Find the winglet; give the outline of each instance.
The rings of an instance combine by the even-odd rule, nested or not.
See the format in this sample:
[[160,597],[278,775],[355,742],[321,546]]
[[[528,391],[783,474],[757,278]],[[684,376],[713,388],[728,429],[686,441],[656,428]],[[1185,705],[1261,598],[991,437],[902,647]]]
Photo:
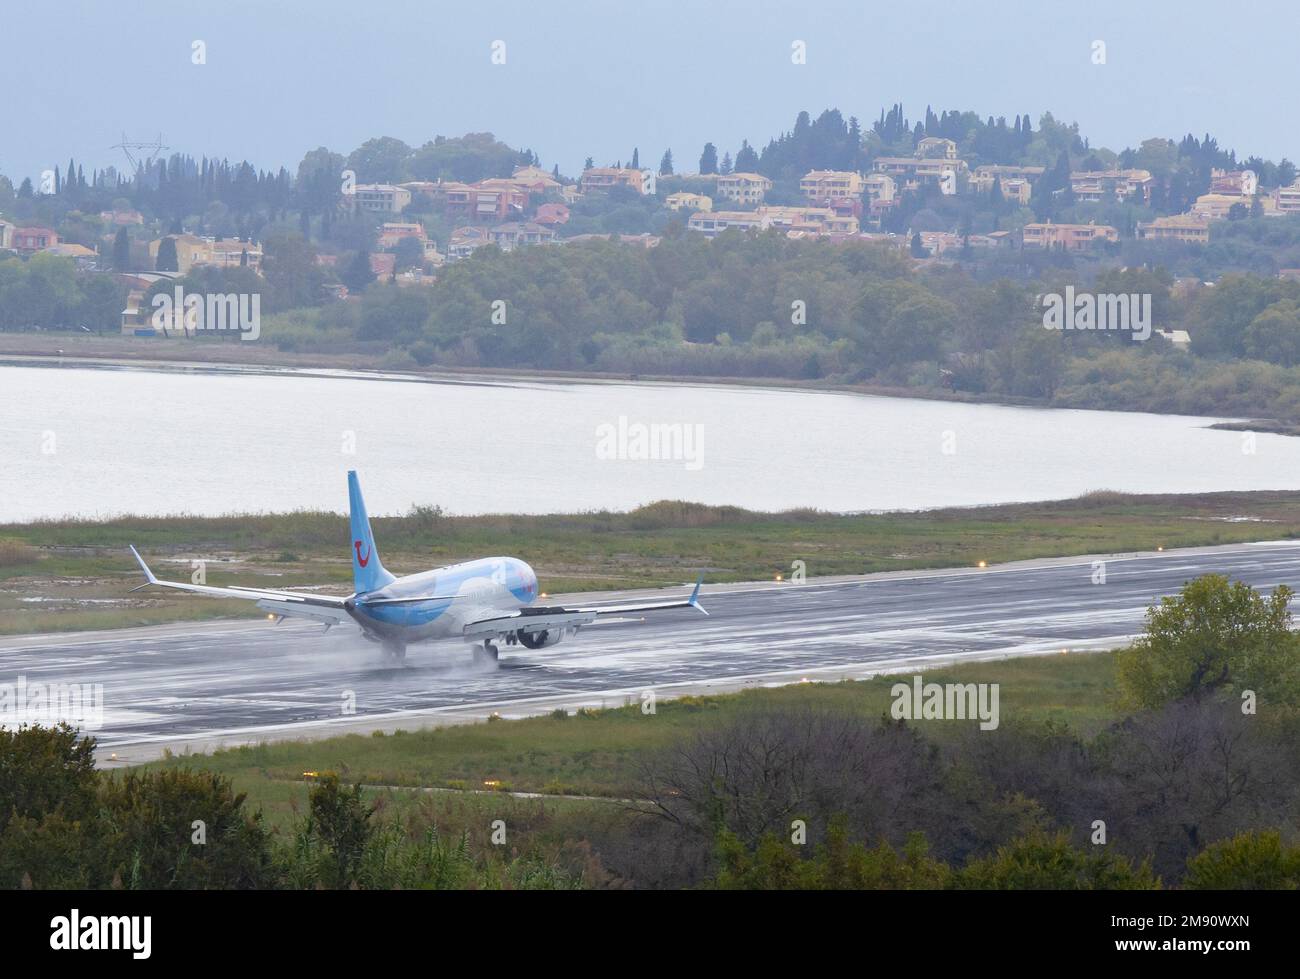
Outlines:
[[147,580],[145,585],[138,586],[134,591],[148,586],[157,583],[157,579],[133,545],[128,545],[131,552],[145,575]]
[[704,576],[702,572],[698,578],[693,591],[688,601],[689,604],[705,615],[710,614],[699,604],[698,599]]

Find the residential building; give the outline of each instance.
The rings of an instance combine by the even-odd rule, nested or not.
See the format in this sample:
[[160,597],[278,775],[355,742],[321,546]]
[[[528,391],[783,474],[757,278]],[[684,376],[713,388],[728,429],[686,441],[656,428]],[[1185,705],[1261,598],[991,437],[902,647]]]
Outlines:
[[44,250],[45,254],[50,254],[60,257],[71,258],[76,261],[78,268],[91,269],[97,264],[99,256],[97,250],[75,243],[65,243],[61,242]]
[[1274,210],[1280,215],[1300,213],[1300,180],[1289,187],[1279,187],[1274,193],[1273,198]]
[[10,243],[9,247],[21,254],[32,254],[46,249],[58,244],[60,239],[54,230],[39,226],[13,227],[9,236]]
[[386,281],[395,275],[396,265],[396,255],[389,253],[371,253],[369,257],[369,262],[372,273],[381,281]]
[[860,198],[864,191],[862,174],[852,171],[813,170],[807,173],[800,181],[800,190],[806,200],[812,203],[820,203],[831,199]]
[[762,230],[769,226],[767,219],[757,211],[696,211],[688,220],[688,229],[702,234],[707,238],[712,238],[730,228],[738,228],[744,230],[752,228]]
[[139,211],[133,210],[121,210],[117,211],[108,210],[100,212],[99,216],[102,222],[119,227],[130,225],[143,225],[144,221],[143,215]]
[[471,226],[458,228],[452,232],[449,240],[446,258],[449,263],[468,257],[475,249],[491,243],[486,228]]
[[1245,170],[1226,171],[1222,169],[1214,168],[1211,172],[1211,180],[1209,192],[1215,194],[1224,194],[1249,197],[1253,197],[1258,188],[1258,181],[1257,176],[1253,171]]
[[498,226],[487,229],[490,242],[496,245],[503,251],[510,251],[523,246],[551,242],[555,237],[555,230],[533,222],[509,222]]
[[414,199],[416,194],[424,194],[431,197],[442,190],[442,181],[408,181],[397,185],[404,190],[411,191],[411,198]]
[[120,330],[123,335],[154,335],[155,333],[149,321],[148,313],[143,303],[146,290],[137,288],[129,290],[126,307],[121,311],[121,319]]
[[144,336],[157,336],[158,332],[154,325],[154,316],[156,312],[165,335],[188,335],[184,319],[185,312],[183,308],[173,308],[169,318],[166,312],[145,305],[144,298],[151,286],[160,281],[173,281],[180,276],[176,273],[115,273],[112,278],[128,287],[127,307],[122,310],[120,330],[123,335]]
[[150,242],[148,247],[150,264],[156,268],[159,250],[166,237],[171,237],[175,241],[177,258],[177,271],[183,275],[188,273],[193,266],[208,265],[223,267],[237,267],[245,264],[256,272],[260,270],[263,254],[260,245],[235,239],[223,239],[207,238],[184,233],[171,235]]
[[614,187],[628,187],[643,195],[651,195],[655,193],[655,176],[653,171],[629,168],[600,167],[585,170],[581,179],[581,192],[586,193],[592,190],[608,190]]
[[[645,248],[651,248],[656,246],[662,241],[661,237],[647,233],[639,234],[621,234],[616,237],[621,244],[638,244]],[[563,239],[557,239],[557,242],[566,244],[593,241],[601,241],[608,242],[612,236],[605,234],[582,234]]]
[[[1043,168],[999,166],[982,166],[977,168],[970,180],[971,189],[980,193],[990,193],[996,180],[1004,200],[1023,206],[1028,204],[1032,195],[1032,181],[1043,172]],[[1036,175],[1032,176],[1017,171],[1037,171]]]
[[534,216],[534,221],[539,224],[550,227],[566,224],[570,218],[570,209],[566,204],[552,202],[539,205]]
[[1175,349],[1187,350],[1190,346],[1190,336],[1187,330],[1169,329],[1171,330],[1154,330],[1153,335],[1160,336],[1169,342],[1174,345]]
[[688,221],[688,229],[701,233],[710,238],[730,228],[765,230],[775,228],[788,232],[797,231],[810,235],[850,235],[859,232],[858,217],[850,210],[846,213],[838,212],[832,207],[762,206],[752,211],[696,211]]
[[482,220],[504,221],[521,217],[530,201],[528,192],[508,180],[492,179],[470,184],[448,182],[442,185],[447,213]]
[[981,165],[976,167],[971,178],[972,185],[975,189],[987,192],[990,188],[994,177],[998,177],[1005,181],[1009,179],[1024,179],[1032,185],[1045,172],[1045,168],[1040,166],[990,165]]
[[1021,178],[1007,178],[1000,180],[999,188],[1004,200],[1022,206],[1028,205],[1032,195],[1032,187],[1028,180]]
[[1033,223],[1025,225],[1022,234],[1023,245],[1027,247],[1058,248],[1068,251],[1078,251],[1087,249],[1099,242],[1117,242],[1119,238],[1118,232],[1114,227],[1094,224],[1056,224],[1049,221],[1045,223]]
[[418,223],[383,223],[380,228],[376,241],[376,247],[382,250],[393,248],[404,238],[414,238],[422,242],[426,240],[427,236],[422,225]]
[[1227,218],[1233,206],[1237,204],[1249,212],[1253,199],[1244,198],[1240,195],[1234,194],[1208,193],[1198,197],[1192,208],[1192,212],[1208,220],[1222,220]]
[[562,185],[551,174],[539,167],[531,166],[524,166],[515,168],[510,179],[516,186],[526,190],[530,193],[543,194],[560,191]]
[[736,203],[749,204],[759,204],[763,202],[766,192],[772,188],[773,184],[771,180],[759,174],[743,172],[732,172],[734,173],[717,176],[716,191],[718,195]]
[[1142,169],[1113,169],[1104,171],[1073,171],[1070,176],[1071,189],[1077,201],[1090,202],[1137,197],[1143,201],[1148,201],[1153,180],[1149,171]]
[[262,247],[258,243],[242,241],[236,238],[229,239],[204,239],[207,244],[206,252],[197,264],[213,265],[223,267],[236,267],[244,265],[256,272],[260,273],[263,255]]
[[713,199],[706,195],[693,193],[683,191],[670,194],[665,199],[666,206],[671,210],[711,211],[713,207]]
[[7,221],[0,220],[0,249],[10,249],[12,236],[15,226]]
[[989,248],[998,243],[989,236],[973,234],[963,235],[952,232],[939,232],[919,231],[922,247],[926,249],[932,257],[937,257],[948,251],[962,249],[966,247],[975,248]]
[[894,201],[897,191],[897,185],[893,178],[884,172],[876,172],[863,177],[862,186],[863,199],[870,202],[883,201]]
[[1209,240],[1209,219],[1202,214],[1190,213],[1157,218],[1150,222],[1137,224],[1137,238],[1145,240],[1168,240],[1198,244],[1207,244]]
[[913,190],[923,185],[943,182],[946,175],[951,174],[954,178],[966,174],[969,168],[965,161],[941,158],[925,159],[913,157],[877,157],[873,162],[873,168],[876,172],[890,175],[903,183],[904,189]]
[[919,158],[934,159],[942,159],[950,161],[957,161],[957,145],[953,140],[939,137],[925,137],[916,144],[915,151],[915,156]]
[[835,209],[824,207],[764,206],[757,210],[767,221],[766,226],[786,230],[800,230],[820,234],[856,234],[859,230],[858,219],[851,211],[847,214],[837,213]]
[[394,249],[403,239],[412,239],[419,242],[422,250],[423,262],[436,268],[443,264],[445,258],[438,250],[435,242],[428,238],[423,226],[418,223],[385,223],[381,227],[376,240],[376,247],[382,250]]
[[357,208],[368,211],[388,213],[401,213],[411,201],[412,193],[407,187],[385,184],[357,184],[354,188],[354,201]]

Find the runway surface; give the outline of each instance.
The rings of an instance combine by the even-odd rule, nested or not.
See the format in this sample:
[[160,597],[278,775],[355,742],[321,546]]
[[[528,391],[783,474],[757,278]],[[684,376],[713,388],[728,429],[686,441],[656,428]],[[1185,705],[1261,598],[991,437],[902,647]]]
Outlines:
[[[473,665],[469,647],[455,642],[411,647],[404,667],[386,665],[377,647],[340,627],[323,634],[320,626],[260,621],[184,624],[107,632],[0,638],[0,682],[103,684],[104,715],[98,731],[101,765],[157,758],[165,748],[196,751],[258,741],[481,720],[494,711],[508,717],[628,702],[653,689],[659,698],[790,682],[905,672],[950,661],[1108,648],[1139,632],[1146,606],[1202,573],[1219,572],[1262,589],[1300,582],[1300,542],[1275,542],[1105,557],[1105,584],[1093,584],[1096,557],[1077,557],[976,569],[896,573],[795,583],[707,586],[702,596],[709,618],[689,610],[648,615],[645,622],[592,627],[556,646],[533,652],[503,645],[496,670]],[[647,592],[600,595],[612,601]]]

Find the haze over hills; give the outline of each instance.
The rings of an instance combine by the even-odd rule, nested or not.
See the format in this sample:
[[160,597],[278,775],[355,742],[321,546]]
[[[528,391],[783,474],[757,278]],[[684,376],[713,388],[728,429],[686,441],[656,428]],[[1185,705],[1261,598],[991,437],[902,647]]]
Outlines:
[[[457,9],[411,0],[358,7],[335,0],[291,0],[273,5],[244,0],[193,11],[151,0],[123,10],[91,0],[70,0],[54,15],[13,19],[0,81],[10,94],[0,146],[0,170],[18,181],[74,157],[89,167],[121,165],[121,134],[162,136],[171,148],[251,160],[265,169],[294,166],[307,146],[353,147],[379,133],[418,144],[435,131],[450,134],[491,129],[512,145],[533,147],[545,164],[575,174],[587,156],[613,163],[635,146],[656,159],[665,148],[694,155],[706,141],[735,150],[744,138],[757,143],[803,108],[830,104],[869,120],[880,105],[901,101],[913,116],[928,105],[962,105],[997,114],[1054,112],[1061,120],[1076,120],[1095,144],[1120,149],[1154,135],[1214,132],[1222,145],[1274,159],[1295,153],[1277,103],[1300,83],[1291,32],[1269,26],[1293,21],[1293,5],[1277,0],[1253,4],[1247,17],[1202,0],[1169,6],[1167,15],[1110,0],[1077,7],[1011,2],[990,13],[942,0],[923,10],[832,0],[784,8],[770,0],[696,5],[670,0],[647,13],[584,0],[554,8],[511,2]],[[806,41],[806,64],[791,64],[791,44]],[[1093,64],[1091,45],[1106,42],[1106,64]],[[194,40],[206,43],[205,64],[192,64]],[[504,40],[505,64],[492,64],[492,43]]]

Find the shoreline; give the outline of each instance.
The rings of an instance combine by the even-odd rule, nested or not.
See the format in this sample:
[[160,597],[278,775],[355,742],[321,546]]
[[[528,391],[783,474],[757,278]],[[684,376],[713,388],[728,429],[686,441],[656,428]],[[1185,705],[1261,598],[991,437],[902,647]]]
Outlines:
[[346,354],[305,354],[263,346],[232,356],[246,347],[229,343],[53,334],[36,336],[0,332],[0,366],[83,367],[94,369],[131,369],[161,372],[211,371],[267,376],[291,376],[383,381],[398,383],[491,384],[521,381],[558,384],[632,384],[660,386],[730,387],[797,392],[811,392],[1056,411],[1095,411],[1220,419],[1204,426],[1210,429],[1274,434],[1300,438],[1300,425],[1272,419],[1250,419],[1215,413],[1188,414],[1140,407],[1098,407],[1048,404],[1042,399],[984,395],[933,388],[910,388],[885,385],[832,383],[820,380],[702,375],[663,375],[524,368],[461,367],[439,366],[395,369],[383,367],[383,358],[361,352]]
[[381,357],[363,353],[341,354],[306,354],[265,346],[183,340],[88,336],[79,334],[17,334],[0,332],[0,366],[78,366],[166,371],[206,370],[235,371],[271,376],[291,372],[298,376],[335,377],[414,383],[488,383],[518,380],[547,383],[626,384],[716,386],[827,393],[1049,410],[1102,410],[1159,414],[1178,414],[1122,408],[1104,409],[1049,405],[1040,399],[995,397],[930,388],[911,388],[865,384],[836,384],[818,380],[700,375],[661,375],[523,368],[459,367],[438,366],[396,370],[383,367]]

